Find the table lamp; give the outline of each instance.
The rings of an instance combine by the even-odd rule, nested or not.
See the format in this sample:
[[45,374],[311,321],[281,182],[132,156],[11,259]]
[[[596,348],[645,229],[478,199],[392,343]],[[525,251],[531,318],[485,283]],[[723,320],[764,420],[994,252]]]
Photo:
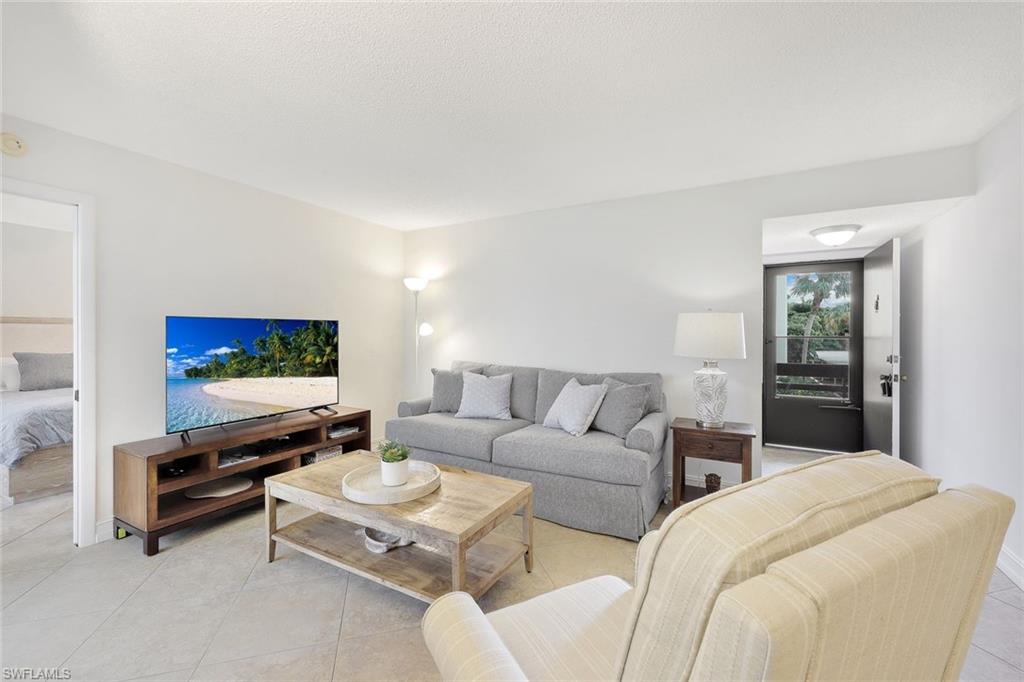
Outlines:
[[718,359],[746,359],[743,313],[702,312],[698,313],[680,313],[677,318],[674,353],[678,356],[703,359],[703,367],[694,372],[694,385],[697,419],[698,425],[704,428],[722,428],[724,424],[724,415],[727,399],[727,373],[718,367]]

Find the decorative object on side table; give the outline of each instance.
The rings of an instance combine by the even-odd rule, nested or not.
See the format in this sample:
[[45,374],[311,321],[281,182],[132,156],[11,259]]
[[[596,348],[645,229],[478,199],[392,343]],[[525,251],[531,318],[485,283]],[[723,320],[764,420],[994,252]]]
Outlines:
[[[752,439],[756,437],[754,426],[750,424],[727,422],[719,429],[709,430],[699,425],[697,420],[690,418],[675,418],[671,425],[673,440],[672,485],[673,508],[678,507],[684,500],[685,476],[685,462],[687,457],[741,464],[741,481],[746,482],[751,480]],[[690,489],[691,497],[700,494],[700,488]]]
[[743,313],[727,313],[703,312],[699,313],[680,313],[677,318],[674,354],[679,356],[703,359],[703,368],[694,372],[694,384],[697,420],[702,428],[722,428],[724,424],[724,415],[727,399],[727,373],[718,368],[718,359],[746,359]]
[[721,479],[720,475],[713,473],[709,473],[705,475],[705,488],[708,494],[711,494],[719,491],[721,487]]
[[400,486],[406,484],[409,479],[409,461],[410,447],[395,441],[384,440],[379,447],[380,460],[380,481],[385,486]]

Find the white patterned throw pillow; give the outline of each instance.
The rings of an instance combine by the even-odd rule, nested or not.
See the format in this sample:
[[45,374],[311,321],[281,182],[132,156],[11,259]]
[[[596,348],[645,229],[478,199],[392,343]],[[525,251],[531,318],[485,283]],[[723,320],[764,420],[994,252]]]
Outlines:
[[463,382],[461,402],[458,411],[455,415],[456,418],[479,418],[511,420],[510,405],[511,389],[513,374],[507,374],[490,377],[467,371],[463,373]]
[[608,389],[606,384],[581,385],[575,377],[565,384],[549,411],[544,420],[543,427],[560,428],[575,436],[581,436],[587,432],[597,413]]

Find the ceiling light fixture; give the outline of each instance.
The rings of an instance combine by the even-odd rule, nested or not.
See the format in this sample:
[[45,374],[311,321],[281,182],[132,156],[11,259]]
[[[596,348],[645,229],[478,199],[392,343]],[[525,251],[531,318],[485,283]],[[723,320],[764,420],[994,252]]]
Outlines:
[[823,227],[812,230],[809,234],[824,245],[832,247],[840,246],[850,241],[861,228],[861,225],[853,224],[842,224]]

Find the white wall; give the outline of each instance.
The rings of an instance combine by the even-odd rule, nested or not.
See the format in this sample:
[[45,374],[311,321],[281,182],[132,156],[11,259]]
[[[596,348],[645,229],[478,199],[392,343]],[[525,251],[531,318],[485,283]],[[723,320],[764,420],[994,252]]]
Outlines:
[[372,408],[375,434],[382,433],[383,420],[394,411],[400,380],[402,301],[402,235],[398,232],[276,195],[7,116],[2,129],[18,132],[30,149],[23,158],[4,158],[4,176],[93,195],[96,203],[97,317],[98,521],[112,516],[112,444],[164,434],[164,315],[178,314],[340,319],[341,391],[343,403]]
[[[48,323],[13,323],[0,319],[0,356],[9,357],[12,353],[21,351],[40,352],[72,352],[72,296],[73,234],[68,231],[3,222],[0,231],[0,318],[45,318]],[[66,324],[56,324],[56,317],[68,320]]]
[[904,458],[943,478],[946,487],[973,482],[1007,493],[1017,501],[1018,509],[1008,535],[1000,566],[1024,584],[1024,530],[1019,506],[1024,505],[1024,438],[1021,431],[1024,420],[1024,362],[1024,296],[1022,275],[1022,131],[1024,117],[1019,110],[984,137],[976,147],[977,194],[904,237],[902,253],[902,368],[910,380],[901,386],[903,402],[901,448]]
[[[731,379],[727,419],[756,423],[760,432],[762,364],[762,220],[771,217],[957,196],[973,192],[973,149],[957,148],[729,184],[546,211],[408,233],[405,240],[406,272],[434,279],[421,296],[421,319],[431,322],[437,333],[422,342],[419,377],[406,376],[406,396],[429,394],[429,367],[445,367],[455,358],[580,370],[652,370],[664,373],[670,415],[693,415],[692,373],[700,361],[672,356],[675,314],[711,308],[745,313],[748,360],[721,362]],[[715,470],[728,482],[739,480],[738,467],[693,460],[686,467],[691,477]],[[407,367],[411,368],[411,298],[406,297]],[[760,469],[760,442],[755,446],[755,473]]]

